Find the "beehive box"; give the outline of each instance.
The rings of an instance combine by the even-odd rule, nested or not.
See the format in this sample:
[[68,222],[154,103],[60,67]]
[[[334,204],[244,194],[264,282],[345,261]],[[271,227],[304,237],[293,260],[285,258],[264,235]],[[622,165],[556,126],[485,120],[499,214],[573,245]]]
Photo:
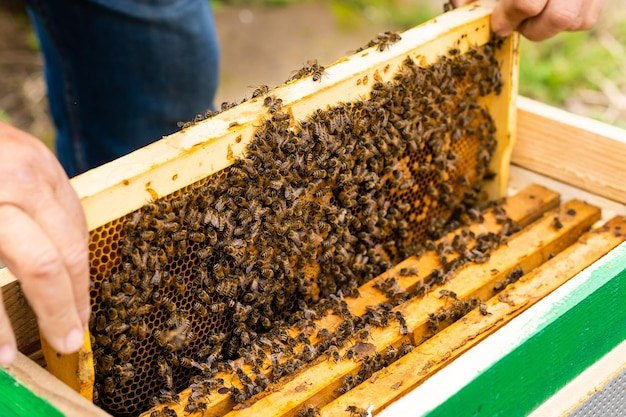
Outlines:
[[[214,117],[210,123],[201,123],[114,163],[74,180],[78,189],[97,189],[98,193],[82,192],[90,227],[94,232],[93,253],[101,253],[94,257],[99,260],[108,258],[99,265],[92,263],[97,288],[103,281],[102,264],[119,262],[120,255],[106,249],[123,231],[130,233],[122,220],[113,220],[143,206],[146,202],[167,195],[185,185],[199,181],[233,163],[259,124],[258,114],[288,115],[283,120],[300,120],[315,109],[336,101],[333,97],[340,97],[345,104],[351,97],[346,91],[355,97],[369,92],[372,85],[389,81],[409,55],[421,65],[426,65],[443,52],[448,52],[450,60],[455,60],[474,44],[481,45],[488,41],[488,11],[478,6],[443,17],[410,34],[403,34],[403,41],[393,45],[376,46],[316,74],[313,70],[311,78],[293,82],[287,86],[259,96],[231,110]],[[502,193],[507,183],[506,178],[511,139],[509,126],[513,122],[514,108],[510,103],[510,93],[514,94],[512,54],[514,43],[506,43],[497,53],[504,77],[503,94],[479,100],[487,101],[497,128],[498,140],[491,169],[499,174],[488,192],[491,198]],[[411,167],[419,173],[420,155],[406,156],[399,170],[417,176]],[[425,197],[409,183],[409,202]],[[479,148],[469,149],[462,160],[471,160],[469,155],[479,154]],[[69,377],[79,389],[81,381],[76,381],[74,368],[70,368]],[[135,400],[128,391],[120,390],[122,397],[128,397],[131,402]],[[284,110],[275,106],[276,98],[283,100]],[[264,98],[273,96],[266,107],[262,105]],[[120,202],[114,206],[101,202],[105,200]],[[391,261],[398,262],[393,253],[387,253]],[[142,160],[150,161],[147,168],[137,161]],[[63,362],[56,367],[62,371],[67,364]],[[119,200],[110,197],[117,194],[125,196]],[[133,225],[132,214],[125,222]],[[155,210],[154,206],[146,206],[143,210]],[[148,353],[140,350],[140,360]],[[404,200],[396,195],[394,203]],[[206,157],[210,151],[218,156]],[[324,200],[323,193],[314,198]],[[155,368],[151,377],[158,378]],[[53,361],[49,359],[49,367],[54,368]],[[220,304],[220,299],[208,305]],[[419,50],[414,49],[414,44],[419,44]],[[218,136],[219,140],[206,140]],[[96,184],[104,180],[109,184]],[[380,85],[373,90],[383,90]],[[176,194],[170,201],[176,201]]]

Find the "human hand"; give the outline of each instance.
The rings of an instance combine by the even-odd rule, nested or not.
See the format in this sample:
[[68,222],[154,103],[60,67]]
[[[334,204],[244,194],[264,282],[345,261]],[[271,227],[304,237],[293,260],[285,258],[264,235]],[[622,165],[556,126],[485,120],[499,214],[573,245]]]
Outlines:
[[[491,20],[493,31],[502,36],[507,36],[516,30],[531,41],[540,41],[550,38],[563,31],[572,31],[587,30],[593,27],[597,20],[604,0],[500,0],[494,8]],[[469,2],[471,0],[455,0],[454,5],[458,7]]]
[[[0,122],[0,260],[17,278],[25,295],[34,311],[40,328],[50,345],[60,353],[70,353],[79,349],[83,344],[84,330],[88,322],[90,311],[88,260],[88,232],[81,204],[63,169],[54,156],[39,140],[5,123]],[[16,343],[9,320],[0,297],[0,364],[9,364],[14,360],[16,353]]]

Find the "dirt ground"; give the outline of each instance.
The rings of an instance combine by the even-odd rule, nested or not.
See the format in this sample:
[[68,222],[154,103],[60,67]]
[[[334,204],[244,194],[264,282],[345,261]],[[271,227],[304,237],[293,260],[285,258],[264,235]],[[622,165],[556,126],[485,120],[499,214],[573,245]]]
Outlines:
[[[338,22],[327,3],[304,3],[281,7],[226,6],[214,11],[221,48],[220,83],[215,105],[225,101],[234,101],[250,95],[255,85],[266,84],[272,87],[281,84],[290,76],[292,71],[299,68],[310,59],[316,59],[322,64],[328,64],[365,44],[379,32],[395,28],[376,23],[366,18],[351,20],[349,26]],[[8,10],[0,6],[0,117],[50,144],[54,136],[54,130],[47,112],[46,86],[42,77],[43,61],[35,46],[36,42],[30,28],[27,16],[19,7]]]
[[43,61],[41,56],[33,46],[34,38],[31,32],[27,16],[18,8],[5,9],[0,6],[0,119],[7,120],[12,124],[48,142],[53,137],[53,132],[47,111],[46,92],[46,86],[42,77]]

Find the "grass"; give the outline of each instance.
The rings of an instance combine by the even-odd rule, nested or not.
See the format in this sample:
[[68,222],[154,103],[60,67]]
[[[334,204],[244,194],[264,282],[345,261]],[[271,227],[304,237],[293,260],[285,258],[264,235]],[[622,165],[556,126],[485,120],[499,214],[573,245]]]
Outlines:
[[360,18],[364,17],[369,20],[386,24],[398,30],[405,30],[433,18],[442,12],[443,6],[436,8],[431,1],[417,1],[395,0],[388,1],[382,0],[360,0],[338,1],[327,0],[331,7],[340,24],[344,23],[352,19]]
[[[626,29],[626,19],[615,23],[616,31],[605,28],[584,32],[564,33],[541,43],[533,43],[523,38],[521,48],[520,77],[520,94],[560,107],[575,106],[588,109],[587,116],[605,120],[615,102],[626,97]],[[626,114],[622,114],[605,121],[626,127]],[[590,92],[604,93],[604,99],[598,94],[591,94]]]
[[1,109],[0,110],[0,121],[7,122],[5,123],[10,123],[10,117],[8,113],[5,110]]

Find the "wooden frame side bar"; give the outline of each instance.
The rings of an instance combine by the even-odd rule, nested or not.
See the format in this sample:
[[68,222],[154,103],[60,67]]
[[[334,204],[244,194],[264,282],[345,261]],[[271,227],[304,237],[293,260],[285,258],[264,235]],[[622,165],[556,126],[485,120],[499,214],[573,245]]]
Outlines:
[[517,97],[517,140],[513,149],[512,162],[522,167],[621,203],[626,203],[626,190],[623,177],[626,154],[626,130],[581,116],[575,115],[560,109],[523,97]]

